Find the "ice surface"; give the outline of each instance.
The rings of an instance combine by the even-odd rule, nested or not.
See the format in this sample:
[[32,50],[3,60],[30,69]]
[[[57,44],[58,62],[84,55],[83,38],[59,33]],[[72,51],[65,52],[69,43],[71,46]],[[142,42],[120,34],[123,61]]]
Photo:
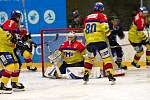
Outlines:
[[54,79],[42,78],[41,76],[41,72],[22,72],[21,74],[20,81],[25,85],[26,89],[26,91],[18,92],[14,92],[11,94],[1,94],[0,96],[0,100],[150,100],[150,71],[140,70],[141,71],[134,70],[136,71],[128,71],[126,75],[126,76],[121,77],[117,77],[117,80],[116,85],[110,85],[107,78],[95,79],[90,79],[89,83],[87,85],[83,85],[83,81],[81,80],[58,79]]

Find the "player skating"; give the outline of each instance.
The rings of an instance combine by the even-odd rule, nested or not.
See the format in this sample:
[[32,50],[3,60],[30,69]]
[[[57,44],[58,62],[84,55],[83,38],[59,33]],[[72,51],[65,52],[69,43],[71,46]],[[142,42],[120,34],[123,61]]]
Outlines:
[[108,37],[111,48],[111,50],[114,57],[116,54],[116,59],[115,63],[117,64],[120,69],[127,69],[127,66],[123,65],[122,62],[123,52],[122,48],[117,42],[117,36],[121,39],[123,39],[125,35],[124,35],[122,26],[120,22],[120,21],[117,16],[111,16],[109,24],[109,26],[111,33]]
[[26,45],[27,46],[26,50],[19,50],[19,48],[14,49],[17,51],[15,52],[20,52],[23,57],[24,58],[27,69],[32,71],[36,71],[37,69],[34,65],[32,60],[33,56],[32,52],[34,48],[38,47],[37,46],[36,43],[32,41],[31,34],[27,32],[26,27],[25,29],[23,24],[22,26],[21,24],[20,29],[21,30],[19,34],[21,39],[25,46]]
[[150,64],[150,41],[149,37],[146,36],[144,32],[144,29],[147,28],[148,24],[147,21],[148,9],[144,6],[142,7],[140,7],[137,13],[134,18],[130,29],[128,33],[128,38],[132,46],[136,52],[136,53],[133,60],[131,64],[135,67],[138,68],[140,68],[140,65],[138,63],[142,55],[144,54],[143,45],[146,47],[146,65],[149,66]]
[[84,36],[85,36],[87,46],[86,44],[86,47],[87,51],[85,60],[84,69],[84,76],[83,81],[84,79],[85,85],[89,80],[89,75],[91,70],[93,66],[94,59],[96,55],[97,51],[99,53],[103,61],[104,65],[104,70],[109,80],[113,84],[114,84],[116,80],[113,76],[113,69],[112,60],[109,53],[107,43],[107,37],[110,33],[109,27],[108,25],[107,16],[101,12],[105,11],[104,10],[104,5],[100,2],[96,2],[94,8],[94,13],[91,14],[86,17],[85,22]]
[[[0,60],[4,67],[2,71],[2,75],[1,79],[0,90],[2,92],[11,93],[13,87],[13,89],[16,89],[23,90],[24,88],[23,84],[18,82],[19,74],[19,64],[16,57],[14,53],[14,48],[16,48],[16,46],[20,49],[26,49],[26,48],[23,44],[21,40],[19,39],[18,35],[20,31],[19,28],[21,17],[21,12],[17,10],[16,10],[11,13],[11,19],[8,20],[4,22],[0,29]],[[11,79],[11,82],[12,88],[6,87],[8,86],[7,85],[10,79]]]
[[[69,67],[83,67],[84,65],[84,59],[83,55],[85,54],[85,48],[84,44],[83,44],[79,41],[77,39],[76,33],[72,31],[73,32],[69,32],[67,36],[67,40],[62,43],[58,50],[59,50],[59,52],[62,60],[61,64],[60,62],[57,62],[57,65],[52,67],[49,72],[49,74],[51,73],[51,76],[55,76],[57,79],[59,76],[59,74],[66,74],[66,68]],[[59,67],[60,73],[55,69],[56,66]],[[73,76],[70,77],[76,79],[80,77],[77,77],[73,75]],[[55,74],[52,75],[52,73],[53,73]],[[56,70],[53,70],[54,69]]]

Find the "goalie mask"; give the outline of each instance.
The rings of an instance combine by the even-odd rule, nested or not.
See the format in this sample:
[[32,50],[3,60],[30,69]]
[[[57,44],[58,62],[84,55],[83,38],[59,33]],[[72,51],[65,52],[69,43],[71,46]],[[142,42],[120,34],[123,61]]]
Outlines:
[[73,43],[76,39],[77,37],[75,33],[76,32],[70,31],[72,32],[69,32],[67,36],[69,43]]

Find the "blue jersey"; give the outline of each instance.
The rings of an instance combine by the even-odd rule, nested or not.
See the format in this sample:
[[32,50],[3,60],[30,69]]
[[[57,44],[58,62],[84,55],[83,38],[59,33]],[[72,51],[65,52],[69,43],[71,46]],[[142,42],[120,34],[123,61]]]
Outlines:
[[118,24],[115,28],[112,23],[109,23],[109,27],[111,31],[111,33],[108,37],[109,41],[117,41],[116,37],[118,36],[121,40],[124,36],[124,35],[121,24]]

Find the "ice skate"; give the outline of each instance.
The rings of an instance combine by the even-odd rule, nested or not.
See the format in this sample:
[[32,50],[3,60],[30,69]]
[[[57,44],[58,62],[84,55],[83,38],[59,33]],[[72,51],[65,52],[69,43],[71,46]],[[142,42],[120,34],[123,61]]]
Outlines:
[[1,83],[0,88],[0,94],[12,94],[12,88],[7,87],[4,83]]
[[31,71],[37,71],[37,67],[33,66],[27,66],[27,69]]
[[116,80],[110,72],[107,72],[108,75],[107,76],[109,80],[111,85],[113,85],[117,83],[115,82]]
[[140,65],[136,63],[134,61],[130,64],[137,68],[140,68]]
[[89,80],[89,73],[90,72],[86,71],[85,70],[83,79],[84,83],[82,84],[86,85]]
[[150,69],[150,61],[146,61],[146,68]]
[[127,66],[117,62],[117,61],[114,62],[117,64],[119,69],[122,69],[127,70]]
[[120,64],[122,65],[118,66],[121,70],[122,69],[127,70],[127,66],[125,65]]
[[24,91],[25,89],[25,88],[22,83],[11,82],[11,83],[13,90],[13,91],[17,92],[20,91]]

